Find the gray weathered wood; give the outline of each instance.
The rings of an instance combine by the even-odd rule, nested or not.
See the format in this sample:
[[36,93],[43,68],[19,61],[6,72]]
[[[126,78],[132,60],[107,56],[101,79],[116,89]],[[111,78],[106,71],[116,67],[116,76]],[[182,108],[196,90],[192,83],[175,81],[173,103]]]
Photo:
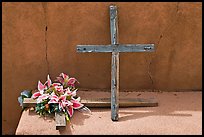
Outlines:
[[118,44],[117,46],[113,45],[77,45],[77,52],[153,52],[154,50],[154,44]]
[[35,107],[37,102],[35,102],[37,101],[31,98],[24,98],[23,105],[25,107]]
[[66,123],[65,114],[62,112],[56,112],[55,115],[56,129],[58,129],[62,127],[66,127]]
[[118,35],[118,19],[117,10],[117,6],[111,5],[110,8],[110,23],[111,37],[111,44],[114,44],[115,45],[119,43],[118,38],[119,38]]
[[[119,101],[119,105],[120,103],[119,107],[153,107],[158,106],[158,102],[153,98],[148,99],[138,98],[120,98]],[[81,100],[81,104],[82,103],[86,106],[90,108],[98,107],[102,107],[107,108],[111,107],[111,99],[109,98],[96,98],[94,99],[85,99]]]
[[[139,107],[137,106],[149,107],[158,106],[158,102],[153,98],[149,99],[137,98],[119,98],[119,102],[120,106],[118,107]],[[85,105],[85,106],[90,108],[95,107],[110,107],[111,105],[111,98],[97,98],[93,99],[81,99],[81,103]],[[23,106],[24,105],[26,107],[35,107],[37,102],[35,102],[37,101],[31,98],[24,98]]]
[[[116,121],[118,120],[119,102],[119,52],[115,51],[113,51],[112,54],[112,63],[111,68],[112,66],[111,73],[111,117],[112,121]],[[118,24],[117,7],[115,6],[110,6],[110,18],[111,36],[111,42],[112,46],[114,46],[118,48]]]

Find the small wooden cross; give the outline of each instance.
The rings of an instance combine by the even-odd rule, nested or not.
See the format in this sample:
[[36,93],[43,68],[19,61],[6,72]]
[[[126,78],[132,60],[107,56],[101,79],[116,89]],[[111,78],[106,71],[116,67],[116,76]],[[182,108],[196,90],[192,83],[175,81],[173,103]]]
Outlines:
[[[119,99],[119,52],[153,52],[154,50],[154,44],[119,44],[118,39],[118,22],[117,7],[113,5],[111,5],[110,8],[110,16],[111,44],[109,45],[77,45],[77,51],[80,52],[111,52],[112,54],[112,58],[111,77],[111,118],[113,121],[117,121],[118,119]],[[148,102],[147,106],[150,106]],[[137,99],[136,102],[138,101]]]
[[[127,107],[142,106],[157,106],[158,104],[154,99],[150,99],[134,98],[129,98],[125,99],[120,99],[120,107]],[[95,99],[82,99],[80,102],[85,105],[85,106],[89,108],[100,107],[110,107],[111,105],[111,103],[110,98],[97,98]],[[56,111],[55,116],[56,127],[57,131],[58,129],[66,127],[66,121],[64,113],[57,113]],[[35,100],[31,98],[24,98],[23,105],[23,106],[28,108],[29,107],[35,107],[37,103],[36,100]]]

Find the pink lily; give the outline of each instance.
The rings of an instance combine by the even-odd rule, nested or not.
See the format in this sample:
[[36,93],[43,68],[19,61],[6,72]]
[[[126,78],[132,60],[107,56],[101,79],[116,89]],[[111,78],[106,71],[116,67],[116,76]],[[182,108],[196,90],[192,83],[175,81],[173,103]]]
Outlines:
[[47,82],[49,88],[51,86],[52,82],[49,76],[49,73],[47,77]]
[[72,117],[74,112],[73,107],[74,106],[70,105],[68,106],[67,107],[68,111],[67,111],[70,117]]
[[63,73],[62,72],[59,76],[58,78],[57,76],[57,81],[58,81],[62,84],[66,86],[70,86],[74,87],[75,85],[74,86],[75,82],[76,82],[80,83],[74,78],[69,78],[69,76]]
[[65,109],[66,105],[65,103],[66,99],[66,96],[63,96],[59,97],[59,101],[58,99],[59,105],[59,109],[62,109],[65,113]]
[[78,109],[82,107],[84,105],[79,102],[80,100],[80,98],[74,99],[73,97],[70,101],[66,100],[66,96],[64,95],[63,95],[59,97],[53,94],[52,96],[51,94],[50,102],[49,100],[48,104],[53,103],[59,103],[59,109],[61,109],[65,112],[66,109],[68,113],[71,118],[72,116],[74,112],[73,108],[74,109]]
[[60,86],[56,86],[54,87],[59,93],[63,93],[63,86],[61,84]]
[[64,82],[67,78],[68,81],[69,77],[69,76],[63,73],[62,72],[59,76],[58,78],[57,76],[57,80],[62,84],[64,84]]
[[48,73],[47,80],[44,84],[44,86],[39,80],[38,87],[39,92],[40,91],[44,91],[44,89],[47,89],[51,86],[52,82],[49,76],[49,75]]
[[51,95],[50,98],[50,102],[49,100],[48,104],[53,103],[58,103],[59,97],[54,94],[53,95],[54,91]]
[[74,112],[73,107],[73,103],[67,100],[60,102],[59,103],[59,108],[63,108],[62,109],[65,113],[65,109],[66,109],[70,117],[72,117]]
[[52,83],[52,85],[53,87],[60,86],[62,85],[59,83]]
[[66,101],[66,96],[64,95],[62,95],[59,97],[53,94],[52,96],[51,94],[50,102],[49,100],[48,104],[53,103],[59,103],[59,109],[63,109],[61,110],[65,111],[65,107],[68,105],[71,105],[71,102],[67,100]]
[[45,99],[49,98],[51,96],[48,94],[43,94],[37,98],[37,103],[39,103],[43,101]]
[[67,111],[70,117],[72,117],[74,112],[74,109],[78,109],[84,106],[84,105],[80,103],[78,99],[74,99],[74,97],[70,102],[69,100],[67,105],[67,103],[65,103],[66,105]]
[[[43,85],[39,80],[38,83],[38,90],[39,92],[34,93],[32,96],[33,99],[35,99],[41,96],[42,94],[43,96],[44,90],[48,89],[51,85],[51,83],[52,83],[50,78],[48,74],[47,79],[47,80]],[[47,83],[48,86],[46,86]]]
[[38,92],[39,90],[41,94],[43,94],[45,89],[47,89],[46,82],[45,82],[44,86],[39,80],[38,85]]
[[67,84],[68,85],[74,87],[75,85],[74,84],[77,80],[74,78],[69,78]]
[[63,88],[61,84],[59,83],[52,83],[51,79],[50,78],[48,74],[47,78],[47,82],[46,80],[48,87],[48,88],[51,87],[55,87],[56,89],[61,91],[61,88]]
[[67,95],[70,96],[76,96],[76,91],[79,89],[73,90],[75,91],[70,91],[70,88],[69,87],[65,89],[64,90],[66,97]]
[[59,75],[63,77],[63,79],[68,79],[70,77],[64,73],[62,73]]
[[43,85],[39,80],[38,82],[38,92],[34,93],[32,96],[33,99],[35,99],[40,96],[44,93],[44,89],[48,89],[47,88],[45,84]]
[[72,98],[71,102],[70,100],[71,103],[72,104],[67,106],[69,116],[72,117],[74,112],[74,109],[78,109],[84,106],[84,105],[79,102],[79,98],[77,99]]
[[84,106],[84,105],[80,103],[80,97],[79,97],[76,99],[75,100],[72,96],[71,102],[73,103],[73,107],[74,109],[78,109]]
[[35,99],[41,95],[41,93],[39,92],[37,92],[33,94],[31,98]]

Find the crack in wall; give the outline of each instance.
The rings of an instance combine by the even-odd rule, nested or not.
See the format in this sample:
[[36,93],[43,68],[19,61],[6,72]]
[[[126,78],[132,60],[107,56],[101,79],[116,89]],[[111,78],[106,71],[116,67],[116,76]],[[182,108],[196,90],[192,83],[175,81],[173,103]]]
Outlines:
[[[151,81],[151,85],[152,85],[152,91],[154,91],[154,81],[152,77],[152,75],[150,71],[150,65],[152,64],[152,58],[150,57],[151,58],[151,60],[149,61],[149,64],[148,64],[148,69],[147,68],[148,75]],[[148,62],[147,59],[145,58],[146,62]],[[149,55],[150,56],[150,55]]]
[[[149,78],[151,81],[152,87],[152,91],[154,91],[154,83],[153,76],[152,75],[150,66],[151,66],[153,60],[153,56],[152,58],[150,54],[148,54],[148,55],[150,59],[149,64],[146,58],[145,58],[147,63],[148,63],[148,67],[147,71]],[[157,49],[163,36],[163,34],[160,34],[159,41],[158,39],[157,45],[154,46],[157,46]],[[158,50],[155,50],[155,54],[154,59],[156,56],[156,51]]]
[[179,11],[179,2],[177,2],[176,9],[177,14]]
[[48,55],[48,51],[47,36],[48,27],[47,18],[47,2],[42,2],[42,5],[44,13],[45,27],[45,57],[47,65],[47,71],[49,75],[49,66]]
[[[148,64],[148,72],[147,70],[149,78],[151,81],[152,87],[152,91],[154,91],[154,81],[152,75],[150,66],[151,66],[153,59],[154,58],[156,58],[157,52],[157,50],[155,50],[154,57],[152,57],[149,55],[150,60]],[[158,47],[162,38],[163,38],[163,34],[167,32],[165,31],[168,31],[169,27],[170,28],[177,22],[178,18],[179,17],[176,17],[176,20],[171,24],[173,25],[167,25],[166,29],[164,29],[164,31],[160,34],[159,41],[158,39],[156,47],[158,50]],[[179,2],[177,2],[176,7],[176,16],[178,15],[179,11]],[[146,61],[147,62],[148,62],[146,58],[145,57]]]
[[162,40],[163,35],[164,34],[161,34],[157,43],[158,46],[160,43],[161,38]]

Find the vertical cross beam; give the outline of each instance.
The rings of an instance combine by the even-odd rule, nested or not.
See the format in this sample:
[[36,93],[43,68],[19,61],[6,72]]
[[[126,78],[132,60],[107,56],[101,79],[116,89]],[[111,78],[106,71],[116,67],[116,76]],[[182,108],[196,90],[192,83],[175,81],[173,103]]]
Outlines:
[[[112,61],[111,68],[112,66],[111,73],[111,117],[112,121],[118,121],[118,117],[119,103],[119,52],[112,52]],[[118,46],[118,24],[117,7],[115,6],[110,6],[110,18],[111,36],[111,44],[115,46]]]

